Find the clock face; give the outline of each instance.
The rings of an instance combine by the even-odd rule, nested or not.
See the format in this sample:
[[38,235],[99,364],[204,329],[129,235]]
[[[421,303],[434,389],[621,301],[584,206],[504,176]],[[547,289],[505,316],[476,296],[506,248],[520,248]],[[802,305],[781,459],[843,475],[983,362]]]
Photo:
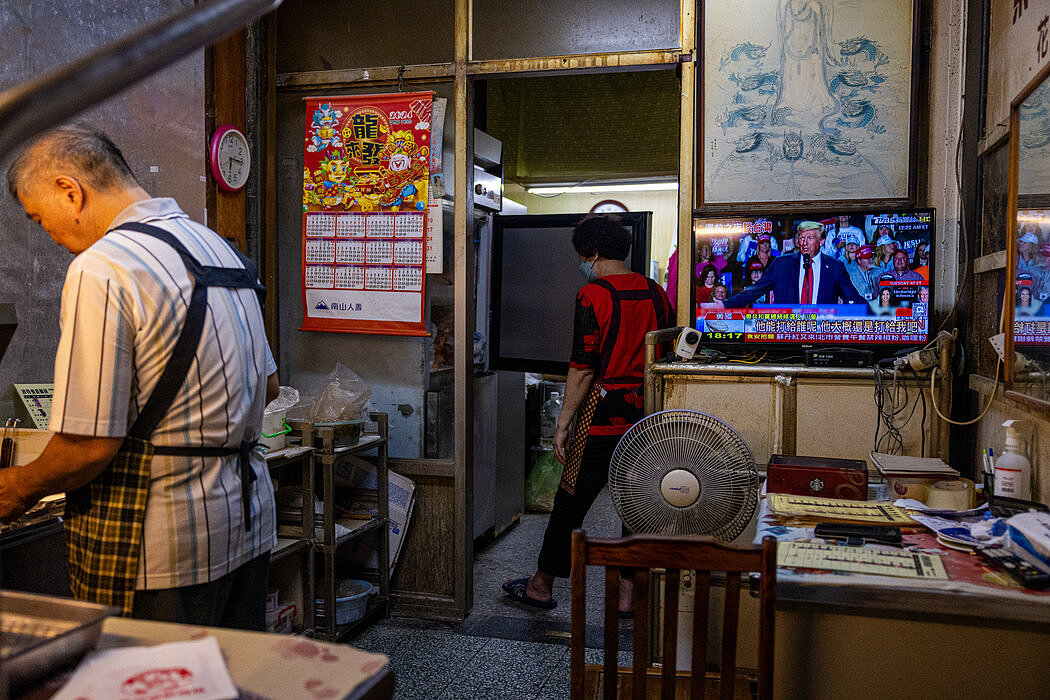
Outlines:
[[221,189],[232,192],[242,189],[247,181],[250,170],[250,157],[249,146],[246,138],[239,130],[229,125],[225,125],[216,130],[211,142],[210,164],[212,173]]
[[599,202],[590,209],[590,213],[595,214],[622,213],[627,212],[628,208],[623,204],[616,200],[607,199]]

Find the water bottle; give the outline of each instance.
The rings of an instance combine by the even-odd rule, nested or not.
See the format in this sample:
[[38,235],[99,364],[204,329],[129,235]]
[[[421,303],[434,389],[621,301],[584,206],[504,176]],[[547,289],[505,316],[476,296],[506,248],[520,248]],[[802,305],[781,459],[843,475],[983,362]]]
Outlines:
[[540,414],[540,444],[544,446],[551,446],[556,430],[558,418],[562,407],[561,394],[555,391],[551,393],[550,397],[542,406]]

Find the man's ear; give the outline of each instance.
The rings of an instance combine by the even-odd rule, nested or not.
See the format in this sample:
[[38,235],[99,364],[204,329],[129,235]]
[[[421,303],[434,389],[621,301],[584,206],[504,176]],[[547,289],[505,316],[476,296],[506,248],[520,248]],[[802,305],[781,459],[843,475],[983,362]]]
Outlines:
[[60,175],[55,177],[55,184],[59,191],[60,196],[63,201],[73,205],[75,211],[79,212],[83,208],[84,200],[84,190],[78,180],[72,177],[63,175]]

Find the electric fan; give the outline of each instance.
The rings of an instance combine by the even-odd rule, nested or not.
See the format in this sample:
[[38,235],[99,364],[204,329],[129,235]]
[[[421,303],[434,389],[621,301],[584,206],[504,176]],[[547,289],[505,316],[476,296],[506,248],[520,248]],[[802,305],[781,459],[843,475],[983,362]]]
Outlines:
[[618,515],[629,530],[642,533],[709,535],[728,542],[740,535],[750,522],[758,502],[758,474],[752,453],[739,435],[726,423],[708,414],[697,411],[676,409],[650,414],[630,428],[615,448],[610,462],[609,487]]

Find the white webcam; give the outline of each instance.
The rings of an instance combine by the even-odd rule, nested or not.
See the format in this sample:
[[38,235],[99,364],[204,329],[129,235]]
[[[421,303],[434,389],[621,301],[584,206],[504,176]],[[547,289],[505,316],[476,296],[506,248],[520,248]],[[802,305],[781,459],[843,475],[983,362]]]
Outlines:
[[683,359],[687,360],[692,359],[697,349],[701,337],[698,331],[690,328],[686,328],[679,334],[675,349],[675,354]]

